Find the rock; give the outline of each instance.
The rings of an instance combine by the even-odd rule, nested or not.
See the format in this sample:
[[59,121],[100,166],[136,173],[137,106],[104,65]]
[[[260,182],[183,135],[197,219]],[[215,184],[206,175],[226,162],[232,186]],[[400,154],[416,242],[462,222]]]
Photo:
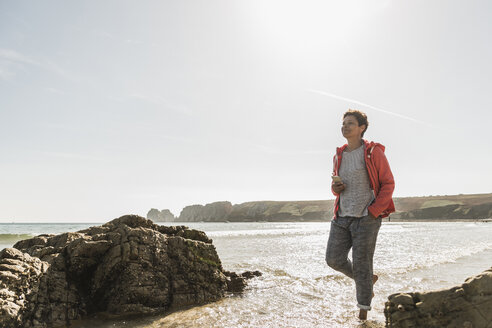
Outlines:
[[260,276],[263,274],[259,271],[248,271],[244,272],[240,275],[246,279],[249,279]]
[[203,232],[189,229],[183,226],[169,227],[157,225],[150,220],[134,215],[126,215],[100,226],[91,227],[77,232],[69,232],[56,235],[42,235],[16,243],[13,248],[3,249],[0,253],[0,327],[45,327],[68,326],[72,320],[80,319],[96,313],[104,317],[156,314],[186,306],[202,304],[220,299],[226,292],[243,292],[246,279],[258,275],[254,272],[240,274],[224,271],[212,241]]
[[154,208],[152,208],[147,214],[147,219],[149,219],[155,222],[172,222],[176,220],[176,217],[171,213],[169,209],[164,209],[160,211]]
[[246,286],[246,279],[250,279],[254,277],[261,276],[261,272],[257,271],[246,271],[239,275],[235,272],[225,271],[224,273],[227,277],[227,279],[228,291],[233,293],[238,292],[242,292]]
[[491,327],[492,321],[492,268],[476,276],[468,278],[462,285],[447,289],[422,293],[418,293],[394,294],[389,296],[385,305],[386,327],[400,328],[415,327]]
[[403,293],[399,293],[401,294],[392,295],[392,301],[395,303],[403,305],[413,305],[414,303],[412,296],[408,294]]
[[0,253],[0,327],[21,327],[26,315],[26,304],[24,303],[26,299],[36,297],[39,286],[39,279],[48,268],[49,264],[18,250],[14,248],[5,248]]

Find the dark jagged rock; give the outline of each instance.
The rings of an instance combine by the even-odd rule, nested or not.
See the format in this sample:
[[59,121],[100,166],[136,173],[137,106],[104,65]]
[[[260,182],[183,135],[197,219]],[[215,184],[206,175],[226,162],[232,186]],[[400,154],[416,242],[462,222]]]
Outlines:
[[247,285],[245,280],[253,278],[262,275],[261,272],[257,271],[246,271],[239,275],[237,273],[228,271],[224,271],[224,275],[225,274],[227,278],[226,283],[227,281],[228,291],[234,293],[242,292],[246,286]]
[[394,328],[405,328],[416,327],[414,328],[460,327],[469,328],[492,327],[492,268],[476,276],[468,278],[462,285],[447,289],[422,293],[402,293],[390,295],[385,305],[386,326]]
[[211,239],[204,233],[183,226],[171,227],[160,226],[145,218],[133,215],[127,215],[111,221],[101,226],[96,226],[76,232],[69,232],[56,235],[42,235],[16,243],[13,248],[6,248],[0,252],[0,327],[48,327],[67,326],[73,320],[80,319],[95,313],[118,316],[154,314],[186,306],[202,304],[220,299],[227,292],[241,292],[246,285],[245,279],[256,273],[248,273],[239,276],[223,270],[221,263]]
[[259,271],[248,271],[244,272],[240,275],[246,279],[250,279],[255,277],[262,276],[262,273]]

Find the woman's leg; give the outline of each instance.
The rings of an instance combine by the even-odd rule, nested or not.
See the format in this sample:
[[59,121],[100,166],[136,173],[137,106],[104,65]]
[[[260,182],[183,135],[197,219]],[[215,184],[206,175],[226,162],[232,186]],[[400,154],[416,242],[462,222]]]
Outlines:
[[356,285],[356,291],[358,306],[361,309],[366,311],[371,309],[371,304],[373,285],[373,257],[375,249],[378,232],[381,225],[381,218],[375,219],[369,216],[364,217],[359,219],[350,226],[352,235],[353,243],[352,253],[353,261],[353,274]]
[[352,246],[352,238],[350,229],[350,225],[354,218],[343,217],[339,217],[335,220],[331,220],[330,232],[326,252],[326,263],[333,269],[343,273],[353,279],[353,270],[352,263],[348,258],[349,251]]

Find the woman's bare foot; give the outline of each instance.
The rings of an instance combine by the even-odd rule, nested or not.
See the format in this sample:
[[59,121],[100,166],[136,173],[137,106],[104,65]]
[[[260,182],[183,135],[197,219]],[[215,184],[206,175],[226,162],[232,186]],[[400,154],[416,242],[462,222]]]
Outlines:
[[[377,275],[373,275],[373,285],[377,282],[378,278],[378,276]],[[375,295],[373,291],[372,296],[373,298]]]
[[[359,319],[362,320],[367,320],[367,310],[361,309],[360,310],[359,315]],[[378,276],[377,275],[373,275],[373,285],[377,282],[378,278]],[[372,297],[374,297],[374,293],[373,291]]]

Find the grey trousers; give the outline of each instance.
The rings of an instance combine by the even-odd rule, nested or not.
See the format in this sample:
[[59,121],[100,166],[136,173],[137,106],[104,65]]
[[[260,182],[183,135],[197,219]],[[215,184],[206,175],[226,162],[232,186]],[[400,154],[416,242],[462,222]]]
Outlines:
[[[360,309],[371,310],[371,304],[373,288],[373,258],[378,232],[380,228],[382,219],[380,218],[375,219],[369,216],[359,218],[353,217],[339,217],[335,220],[332,220],[326,253],[326,262],[332,268],[343,273],[349,277],[355,280],[356,289],[357,305]],[[352,248],[352,262],[348,257],[349,249]]]

